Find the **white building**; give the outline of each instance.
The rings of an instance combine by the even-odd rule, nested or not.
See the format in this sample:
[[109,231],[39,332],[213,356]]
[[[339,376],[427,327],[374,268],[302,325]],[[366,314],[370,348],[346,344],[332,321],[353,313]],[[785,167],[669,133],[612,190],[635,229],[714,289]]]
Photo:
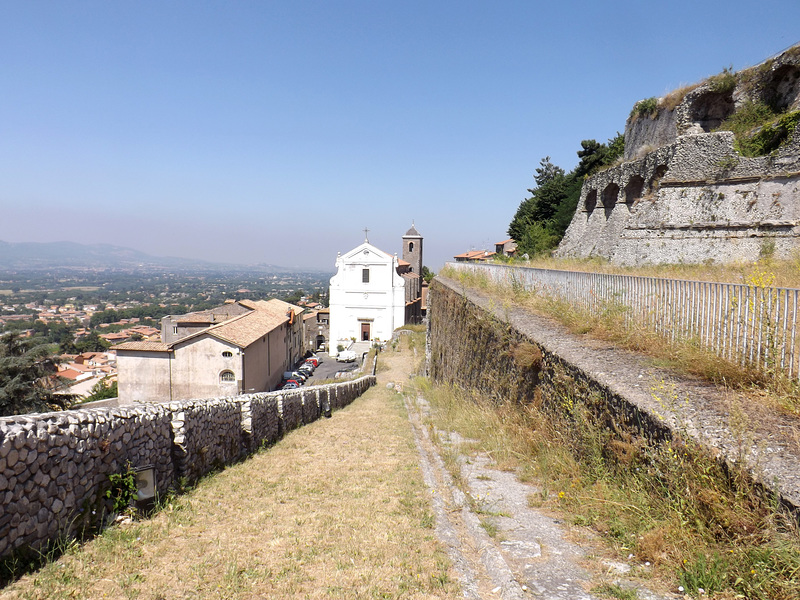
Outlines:
[[158,402],[182,399],[218,397],[273,390],[280,384],[284,372],[291,369],[304,353],[302,308],[274,299],[267,301],[242,300],[232,304],[186,315],[165,317],[162,321],[162,336],[167,342],[127,342],[116,346],[119,396],[121,401]]
[[398,272],[399,261],[397,257],[386,253],[366,241],[345,254],[339,254],[336,261],[337,273],[330,280],[330,335],[329,352],[335,356],[339,345],[347,348],[353,339],[360,341],[369,340],[389,340],[396,328],[405,324],[405,280]]

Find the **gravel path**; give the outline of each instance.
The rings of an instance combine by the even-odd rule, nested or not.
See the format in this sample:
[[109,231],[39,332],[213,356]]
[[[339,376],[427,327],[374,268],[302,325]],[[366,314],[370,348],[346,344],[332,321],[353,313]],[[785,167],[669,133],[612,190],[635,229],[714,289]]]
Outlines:
[[[459,453],[461,477],[466,489],[456,486],[446,468],[440,452],[422,421],[430,408],[425,398],[406,398],[406,405],[420,456],[424,480],[431,490],[438,539],[446,545],[462,584],[463,597],[469,599],[496,598],[507,600],[538,598],[557,600],[585,600],[599,598],[588,591],[602,582],[635,589],[641,600],[656,600],[680,597],[656,594],[625,576],[635,568],[646,571],[647,566],[625,564],[600,558],[598,542],[582,528],[577,531],[549,515],[529,507],[528,497],[540,490],[533,485],[521,483],[514,474],[497,470],[486,456],[468,457]],[[462,439],[455,433],[438,432],[436,436],[450,451],[458,451]],[[479,512],[491,516],[498,529],[498,536],[491,537],[481,524]],[[574,541],[576,535],[582,537],[580,545]]]

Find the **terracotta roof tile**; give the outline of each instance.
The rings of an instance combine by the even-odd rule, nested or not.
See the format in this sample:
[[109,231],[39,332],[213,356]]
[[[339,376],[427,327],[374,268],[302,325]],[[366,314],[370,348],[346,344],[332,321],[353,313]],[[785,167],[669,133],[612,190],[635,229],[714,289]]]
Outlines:
[[134,351],[157,352],[171,352],[171,345],[160,342],[142,341],[133,341],[131,342],[127,342],[113,346],[112,350]]
[[248,346],[261,337],[272,331],[288,320],[288,316],[276,314],[262,310],[255,310],[249,313],[240,316],[206,330],[209,335],[232,343],[243,348]]

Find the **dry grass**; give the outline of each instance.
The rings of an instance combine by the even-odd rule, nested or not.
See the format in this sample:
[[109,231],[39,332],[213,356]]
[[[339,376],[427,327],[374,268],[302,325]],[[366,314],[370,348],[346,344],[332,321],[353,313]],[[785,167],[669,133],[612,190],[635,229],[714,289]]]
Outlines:
[[666,110],[671,111],[675,109],[683,100],[687,94],[701,85],[701,83],[695,83],[680,87],[666,94],[661,100],[660,107]]
[[648,446],[639,440],[615,438],[593,420],[579,399],[564,395],[560,408],[545,411],[538,405],[496,401],[469,391],[434,386],[422,379],[415,382],[431,405],[433,425],[442,431],[455,431],[472,441],[460,449],[483,453],[493,458],[499,468],[516,471],[522,479],[534,482],[540,490],[529,498],[531,505],[550,511],[555,517],[578,526],[589,526],[605,538],[609,550],[625,561],[631,554],[635,563],[651,565],[640,573],[657,583],[656,587],[675,590],[680,583],[696,598],[698,586],[719,594],[710,598],[748,597],[790,600],[800,594],[796,573],[800,570],[800,537],[794,523],[762,501],[760,495],[741,480],[733,481],[713,458],[676,440],[662,446]]
[[204,479],[189,493],[170,500],[154,518],[110,529],[83,547],[72,547],[60,559],[8,586],[2,598],[141,598],[145,599],[226,598],[459,598],[457,586],[452,582],[448,559],[434,538],[428,496],[419,470],[417,454],[400,396],[384,386],[387,381],[405,381],[416,358],[408,346],[385,357],[390,364],[380,377],[381,383],[343,411],[293,432],[277,444],[246,461]]
[[[516,289],[507,289],[489,282],[488,278],[446,269],[441,274],[459,279],[466,285],[502,295],[505,299],[534,313],[551,318],[563,324],[573,333],[611,342],[620,347],[647,355],[659,365],[681,373],[691,374],[746,395],[748,399],[760,406],[794,417],[800,416],[800,388],[795,381],[779,374],[768,374],[754,367],[747,367],[725,360],[692,340],[676,339],[670,340],[645,326],[627,322],[624,308],[612,305],[597,314],[575,307],[564,301]],[[763,261],[748,268],[745,283],[752,285],[752,281],[777,280],[780,272],[787,278],[792,268],[786,264]],[[597,272],[619,273],[620,269],[604,263],[542,260],[531,265],[540,268],[555,268],[556,263],[562,270],[583,270]],[[691,274],[700,276],[703,272],[699,268]],[[584,268],[565,269],[566,265]],[[646,275],[646,271],[628,274]]]

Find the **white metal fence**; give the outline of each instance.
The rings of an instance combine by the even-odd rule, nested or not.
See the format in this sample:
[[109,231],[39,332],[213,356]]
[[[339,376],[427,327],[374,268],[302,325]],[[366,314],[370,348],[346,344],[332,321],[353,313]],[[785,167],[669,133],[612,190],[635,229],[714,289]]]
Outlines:
[[591,314],[600,314],[611,309],[622,310],[627,324],[641,324],[674,341],[679,339],[695,343],[732,362],[754,366],[769,372],[781,372],[791,377],[800,378],[800,349],[797,343],[797,320],[800,289],[768,287],[759,282],[748,285],[553,270],[474,263],[447,263],[453,269],[484,275],[499,284],[523,289],[564,301]]

